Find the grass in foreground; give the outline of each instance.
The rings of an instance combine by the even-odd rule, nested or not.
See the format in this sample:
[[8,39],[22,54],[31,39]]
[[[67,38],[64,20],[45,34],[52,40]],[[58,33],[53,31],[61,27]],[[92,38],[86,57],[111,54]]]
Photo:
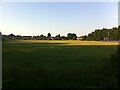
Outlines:
[[[46,87],[50,88],[51,87],[78,88],[97,87],[103,87],[103,80],[104,78],[102,72],[103,74],[103,67],[105,63],[106,62],[102,59],[110,58],[109,57],[110,54],[115,52],[116,50],[116,46],[106,46],[102,45],[96,46],[98,45],[90,46],[87,45],[81,46],[75,43],[76,41],[68,41],[72,44],[70,45],[66,45],[66,42],[57,41],[53,43],[53,40],[52,43],[46,41],[40,42],[42,41],[18,41],[16,42],[11,42],[13,43],[7,42],[3,43],[3,88],[7,87],[12,88],[27,88],[35,87],[42,88]],[[80,42],[76,42],[78,43],[80,43]]]

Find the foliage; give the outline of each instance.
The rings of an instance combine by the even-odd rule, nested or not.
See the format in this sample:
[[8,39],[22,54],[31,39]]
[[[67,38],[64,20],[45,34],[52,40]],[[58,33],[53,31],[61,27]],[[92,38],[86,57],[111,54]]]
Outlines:
[[120,40],[120,36],[119,38],[120,34],[120,33],[117,33],[120,31],[120,27],[116,28],[116,27],[111,28],[113,29],[102,28],[104,29],[97,29],[93,32],[88,34],[86,38],[86,36],[81,37],[84,39],[82,40],[93,40],[98,41],[103,40],[112,41],[116,41]]
[[77,35],[75,33],[71,34],[73,33],[68,33],[67,36],[68,39],[72,40],[76,40],[77,39]]
[[87,38],[86,34],[85,36],[79,37],[83,39],[81,40],[86,40]]
[[51,33],[48,33],[47,37],[51,37]]

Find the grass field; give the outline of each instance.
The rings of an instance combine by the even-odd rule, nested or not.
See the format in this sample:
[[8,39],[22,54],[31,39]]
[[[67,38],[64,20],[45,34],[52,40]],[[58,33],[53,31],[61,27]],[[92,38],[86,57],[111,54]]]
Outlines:
[[111,42],[107,41],[109,42],[105,41],[87,41],[73,40],[18,40],[17,42],[17,40],[14,42],[13,40],[13,43],[49,43],[50,45],[50,43],[53,44],[63,44],[64,46],[67,45],[67,46],[70,45],[108,45],[106,46],[111,45],[118,45],[118,42]]
[[105,63],[105,60],[109,58],[111,53],[113,53],[116,51],[118,43],[116,42],[109,42],[81,41],[69,41],[71,40],[65,41],[48,41],[42,40],[44,41],[34,40],[27,40],[25,41],[17,41],[3,42],[3,88],[9,87],[10,88],[34,88],[32,87],[41,88],[49,88],[53,87],[64,88],[92,88],[103,87],[103,79],[104,79],[103,75],[103,71]]

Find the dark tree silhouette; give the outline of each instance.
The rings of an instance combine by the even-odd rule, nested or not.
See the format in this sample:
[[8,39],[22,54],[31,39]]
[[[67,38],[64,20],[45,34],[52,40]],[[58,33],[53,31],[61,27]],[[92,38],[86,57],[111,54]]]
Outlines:
[[[95,40],[95,41],[100,41],[100,40],[118,41],[119,39],[118,39],[118,36],[120,36],[120,33],[118,33],[120,29],[120,27],[117,28],[117,27],[113,27],[112,29],[103,28],[103,29],[97,29],[95,31],[88,34],[87,37],[86,36],[82,36],[82,40],[91,40],[92,41],[92,40]],[[118,35],[119,34],[119,35]]]
[[48,33],[47,37],[51,37],[51,33]]
[[71,34],[73,33],[68,33],[67,36],[68,39],[72,40],[76,40],[77,39],[77,35],[75,33]]

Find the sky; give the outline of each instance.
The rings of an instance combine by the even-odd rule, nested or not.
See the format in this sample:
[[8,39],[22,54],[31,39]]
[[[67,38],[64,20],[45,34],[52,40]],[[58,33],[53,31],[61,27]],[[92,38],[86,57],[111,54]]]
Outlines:
[[76,33],[78,37],[79,36],[86,35],[96,29],[108,28],[117,27],[118,25],[118,3],[116,2],[4,2],[0,3],[0,30],[2,33],[7,35],[12,33],[16,35],[42,35],[40,34],[46,35],[50,32],[52,35],[53,36],[60,34],[61,36],[63,35],[65,36],[69,33]]

